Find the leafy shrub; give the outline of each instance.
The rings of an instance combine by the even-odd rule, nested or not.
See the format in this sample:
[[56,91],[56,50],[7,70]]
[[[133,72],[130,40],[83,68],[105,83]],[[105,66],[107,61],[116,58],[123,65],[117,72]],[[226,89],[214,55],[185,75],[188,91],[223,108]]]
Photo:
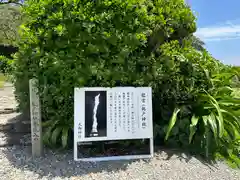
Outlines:
[[[90,86],[114,86],[118,84],[122,86],[153,86],[155,109],[160,113],[159,104],[163,105],[164,101],[158,102],[165,94],[169,94],[169,99],[165,98],[169,103],[176,92],[178,97],[182,97],[183,94],[189,98],[186,92],[182,93],[181,89],[173,89],[177,86],[176,82],[181,84],[182,89],[184,84],[177,79],[182,72],[175,72],[174,63],[178,63],[177,68],[184,67],[184,63],[172,56],[168,55],[168,51],[161,51],[158,47],[162,45],[162,48],[167,47],[168,43],[179,46],[177,50],[168,48],[169,52],[174,51],[179,54],[181,49],[178,41],[196,30],[195,19],[189,7],[186,6],[183,0],[168,1],[162,0],[129,0],[125,1],[119,0],[87,1],[67,1],[61,0],[51,1],[45,0],[39,1],[29,0],[24,8],[23,12],[27,20],[23,25],[20,33],[19,52],[16,57],[15,66],[15,80],[16,96],[21,110],[25,112],[29,112],[28,80],[35,76],[39,81],[39,85],[43,117],[45,121],[46,132],[44,138],[46,143],[54,145],[60,143],[65,147],[67,144],[68,135],[73,126],[73,91],[74,87]],[[191,68],[191,62],[186,62],[187,67]],[[167,103],[164,108],[171,109]],[[176,79],[171,80],[173,75]],[[171,105],[176,102],[172,101]]]
[[0,73],[7,74],[5,73],[10,73],[12,69],[11,66],[11,64],[12,60],[4,56],[0,56]]
[[[197,92],[197,96],[196,100],[192,105],[191,115],[187,118],[186,130],[188,128],[189,144],[193,143],[195,147],[204,152],[206,157],[215,156],[220,157],[226,159],[228,163],[235,167],[240,167],[240,159],[239,161],[240,147],[240,99],[235,99],[232,95],[233,89],[230,87],[232,78],[235,74],[231,73],[227,73],[221,72],[221,73],[212,75],[210,81],[212,86],[207,93],[204,89],[202,92]],[[170,120],[165,139],[167,140],[173,128],[178,129],[179,125],[175,127],[178,115],[183,108],[184,110],[184,106],[180,107],[176,107]]]
[[174,146],[186,147],[188,143],[186,128],[188,124],[188,117],[191,113],[193,105],[198,97],[198,92],[202,92],[204,90],[208,91],[211,87],[211,82],[209,81],[209,77],[216,69],[220,69],[223,65],[210,56],[206,51],[200,53],[193,48],[188,46],[183,48],[179,45],[177,41],[173,41],[170,43],[166,43],[160,47],[161,56],[159,57],[159,61],[162,65],[161,75],[159,75],[155,82],[158,86],[159,89],[157,90],[153,100],[156,104],[154,108],[155,134],[157,143],[163,143],[166,130],[166,126],[168,123],[172,113],[176,107],[184,107],[181,112],[181,119],[178,125],[180,128],[174,130],[173,132],[174,138],[169,140],[168,143]]
[[7,65],[6,61],[4,56],[0,56],[0,71],[1,73],[5,73]]

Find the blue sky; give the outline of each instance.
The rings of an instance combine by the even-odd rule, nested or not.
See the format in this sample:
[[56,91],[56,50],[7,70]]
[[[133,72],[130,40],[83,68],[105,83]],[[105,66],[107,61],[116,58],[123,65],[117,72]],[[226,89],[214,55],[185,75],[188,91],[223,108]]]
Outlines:
[[205,42],[207,50],[216,58],[220,60],[225,64],[240,65],[240,8],[240,0],[188,0],[188,2],[196,14],[198,19],[197,21],[198,29],[195,34]]

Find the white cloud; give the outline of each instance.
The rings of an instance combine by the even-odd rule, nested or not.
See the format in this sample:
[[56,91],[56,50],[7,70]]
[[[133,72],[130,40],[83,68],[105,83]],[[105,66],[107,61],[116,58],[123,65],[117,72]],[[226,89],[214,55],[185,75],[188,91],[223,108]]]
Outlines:
[[198,37],[204,41],[218,41],[234,39],[240,39],[240,23],[234,25],[233,23],[229,22],[228,22],[224,24],[223,25],[207,27],[202,28],[198,28],[197,32],[194,34]]

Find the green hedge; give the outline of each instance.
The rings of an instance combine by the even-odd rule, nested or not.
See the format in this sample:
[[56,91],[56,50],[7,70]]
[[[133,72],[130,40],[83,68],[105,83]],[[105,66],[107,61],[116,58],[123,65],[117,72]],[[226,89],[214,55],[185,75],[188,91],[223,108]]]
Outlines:
[[[29,103],[28,99],[28,79],[34,77],[38,78],[43,111],[43,118],[51,122],[56,122],[56,126],[49,130],[50,131],[57,129],[54,134],[58,135],[64,131],[66,135],[68,130],[72,128],[73,122],[73,88],[85,86],[114,86],[118,83],[123,86],[153,86],[154,91],[160,89],[157,82],[164,72],[163,67],[164,62],[159,61],[159,55],[156,51],[157,47],[163,44],[167,41],[173,41],[186,36],[195,31],[195,18],[190,9],[186,6],[182,0],[174,1],[142,1],[135,0],[123,1],[119,0],[87,1],[66,1],[60,0],[52,2],[44,0],[37,3],[31,0],[26,3],[23,13],[28,19],[22,27],[21,34],[21,40],[19,44],[19,52],[16,57],[15,69],[16,67],[15,77],[16,95],[22,111],[28,112]],[[63,139],[63,144],[66,144]]]

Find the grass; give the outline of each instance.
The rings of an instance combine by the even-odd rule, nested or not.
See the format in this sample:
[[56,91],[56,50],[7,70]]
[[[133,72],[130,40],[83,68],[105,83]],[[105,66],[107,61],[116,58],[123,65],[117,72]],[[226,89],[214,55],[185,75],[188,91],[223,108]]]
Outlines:
[[2,88],[3,87],[6,80],[6,77],[2,74],[0,72],[0,88]]

